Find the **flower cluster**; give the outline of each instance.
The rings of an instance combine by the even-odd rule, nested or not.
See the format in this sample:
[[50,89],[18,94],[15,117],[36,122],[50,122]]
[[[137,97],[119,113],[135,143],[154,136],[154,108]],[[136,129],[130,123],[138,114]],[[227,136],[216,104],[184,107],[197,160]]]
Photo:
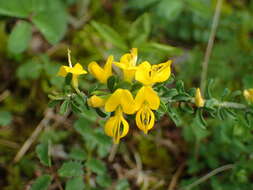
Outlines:
[[[155,121],[154,111],[158,109],[160,105],[160,99],[156,91],[152,88],[154,84],[163,82],[169,79],[171,72],[171,65],[172,61],[170,60],[166,62],[155,65],[151,65],[147,60],[137,65],[137,49],[133,48],[130,53],[127,53],[122,56],[119,61],[115,61],[113,56],[109,56],[103,68],[96,62],[91,62],[88,66],[88,72],[102,84],[107,84],[109,78],[116,75],[114,71],[120,71],[121,75],[120,76],[122,81],[125,81],[133,86],[137,82],[142,85],[137,90],[127,89],[119,86],[111,92],[109,90],[102,96],[92,94],[87,101],[89,106],[96,108],[101,108],[108,112],[113,112],[112,116],[106,121],[104,129],[107,135],[113,138],[114,143],[118,143],[122,137],[126,136],[129,130],[129,125],[124,116],[126,114],[130,115],[135,114],[136,126],[146,134],[147,134],[149,130],[153,128]],[[58,74],[64,77],[70,72],[72,75],[72,85],[76,88],[78,87],[78,83],[77,79],[78,75],[85,74],[87,73],[78,62],[73,68],[72,66],[69,53],[69,59],[70,67],[62,66]]]

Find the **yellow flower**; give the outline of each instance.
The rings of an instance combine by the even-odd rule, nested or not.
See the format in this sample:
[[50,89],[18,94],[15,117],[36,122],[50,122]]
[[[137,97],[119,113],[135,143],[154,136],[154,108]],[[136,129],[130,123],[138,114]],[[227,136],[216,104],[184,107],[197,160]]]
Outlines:
[[137,52],[138,52],[137,48],[132,48],[130,53],[125,54],[121,57],[120,62],[114,62],[114,64],[123,70],[124,80],[131,82],[134,78],[137,67],[136,68],[137,58]]
[[113,137],[113,142],[116,144],[118,144],[121,138],[127,135],[129,128],[128,122],[124,119],[122,110],[119,106],[116,111],[114,116],[110,117],[107,121],[105,125],[105,132],[108,136]]
[[114,56],[109,56],[107,60],[105,66],[104,64],[104,68],[102,68],[96,63],[98,62],[94,62],[94,61],[89,64],[88,67],[89,72],[98,80],[102,83],[106,83],[108,78],[112,75],[112,63],[114,58],[112,57]]
[[105,99],[102,98],[98,96],[94,95],[90,97],[87,101],[88,105],[95,108],[103,107],[105,104]]
[[146,61],[141,63],[138,67],[135,75],[135,79],[145,85],[152,85],[158,82],[163,82],[167,80],[170,76],[171,72],[171,65],[172,61],[170,59],[169,61],[155,65],[150,66],[152,65],[150,63]]
[[132,94],[131,95],[130,91],[123,89],[117,89],[107,100],[105,104],[105,111],[107,112],[111,112],[115,111],[118,107],[121,107],[122,111],[127,114],[132,114],[135,112],[135,108],[134,101]]
[[253,103],[253,88],[249,89],[245,89],[243,92],[243,94],[246,100],[249,102]]
[[129,127],[128,123],[127,122],[123,117],[123,113],[129,114],[133,114],[135,111],[135,107],[134,100],[130,91],[123,89],[118,89],[106,100],[105,105],[105,111],[107,112],[111,112],[115,111],[115,115],[109,118],[106,123],[105,126],[105,133],[109,136],[113,137],[113,140],[115,144],[119,143],[120,138],[124,137],[128,133]]
[[199,88],[196,89],[195,98],[195,103],[197,107],[203,107],[204,105],[204,99],[203,99]]
[[72,85],[77,88],[78,86],[78,76],[84,74],[88,73],[87,72],[87,71],[83,69],[82,65],[79,63],[75,64],[75,65],[73,68],[72,66],[70,52],[70,50],[68,50],[68,58],[69,66],[61,66],[58,73],[59,76],[66,77],[68,73],[71,73],[72,75]]
[[153,129],[155,119],[154,112],[153,114],[152,110],[157,110],[159,107],[160,103],[160,99],[156,92],[149,86],[143,86],[138,92],[135,99],[135,104],[137,112],[136,117],[136,123],[139,129],[141,129],[146,134],[152,127]]

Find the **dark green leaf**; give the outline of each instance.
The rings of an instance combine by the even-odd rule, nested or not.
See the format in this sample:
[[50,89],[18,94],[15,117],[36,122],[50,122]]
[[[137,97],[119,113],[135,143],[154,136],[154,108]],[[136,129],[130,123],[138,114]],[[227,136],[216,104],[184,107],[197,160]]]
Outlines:
[[96,113],[101,117],[103,118],[107,117],[107,114],[103,112],[100,108],[95,108]]
[[116,80],[115,76],[112,76],[108,78],[107,83],[107,87],[112,93],[114,90],[114,88]]

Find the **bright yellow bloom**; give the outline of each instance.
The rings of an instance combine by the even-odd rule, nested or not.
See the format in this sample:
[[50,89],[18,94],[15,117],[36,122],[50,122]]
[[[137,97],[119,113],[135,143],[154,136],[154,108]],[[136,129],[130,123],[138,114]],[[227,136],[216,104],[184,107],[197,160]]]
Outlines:
[[199,88],[196,89],[195,98],[195,103],[197,107],[203,107],[204,105],[204,99],[202,97],[201,92]]
[[134,78],[137,67],[136,68],[137,58],[137,52],[138,52],[137,48],[132,48],[130,53],[125,54],[121,57],[120,62],[114,62],[114,64],[123,70],[124,80],[131,82]]
[[243,94],[246,100],[249,102],[253,103],[253,88],[249,89],[245,89],[243,92]]
[[68,50],[68,58],[69,66],[61,66],[58,73],[59,76],[66,77],[68,73],[71,73],[72,75],[72,85],[77,88],[78,86],[78,76],[84,74],[88,73],[87,72],[87,71],[83,69],[82,65],[79,63],[75,64],[75,65],[73,68],[72,66],[70,52],[70,50]]
[[160,99],[156,92],[149,86],[143,86],[138,92],[135,99],[135,104],[137,112],[136,117],[136,123],[139,129],[141,129],[146,135],[149,129],[150,130],[154,125],[155,119],[154,112],[153,114],[152,110],[157,110],[159,107],[160,103]]
[[135,79],[145,85],[152,85],[158,82],[163,82],[167,80],[170,76],[171,72],[171,66],[172,62],[170,59],[169,61],[155,65],[150,66],[152,65],[150,63],[146,61],[141,63],[138,67],[135,75]]
[[88,105],[95,108],[103,107],[105,104],[106,99],[105,101],[105,99],[95,95],[91,96],[87,101]]
[[110,117],[107,121],[105,125],[105,132],[108,136],[113,137],[113,142],[116,144],[118,144],[121,138],[127,135],[128,131],[129,131],[129,127],[128,122],[124,119],[122,110],[119,106],[116,111],[114,116]]
[[115,111],[115,115],[109,118],[106,123],[105,126],[105,133],[109,136],[113,137],[114,143],[119,143],[120,138],[124,137],[128,132],[129,128],[129,126],[127,122],[123,117],[123,113],[130,114],[134,114],[135,110],[134,100],[130,91],[123,89],[118,89],[106,100],[105,107],[105,111],[107,112],[111,112]]
[[114,56],[109,56],[107,60],[105,66],[104,64],[104,68],[102,68],[96,63],[98,62],[94,62],[94,61],[89,64],[88,67],[89,72],[98,80],[102,83],[107,83],[107,79],[111,76],[112,76],[112,63],[114,58],[112,57]]
[[105,104],[105,111],[107,112],[111,112],[116,111],[118,107],[121,107],[122,111],[127,114],[132,114],[135,112],[135,108],[134,101],[132,94],[131,95],[130,91],[123,89],[117,89],[107,100]]

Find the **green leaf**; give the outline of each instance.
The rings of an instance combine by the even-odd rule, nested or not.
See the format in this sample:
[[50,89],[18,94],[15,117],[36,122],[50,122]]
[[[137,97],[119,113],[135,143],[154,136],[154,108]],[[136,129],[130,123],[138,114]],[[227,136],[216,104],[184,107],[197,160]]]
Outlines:
[[18,54],[21,53],[26,50],[28,46],[32,36],[32,25],[29,23],[25,21],[19,21],[12,30],[8,40],[8,51],[14,54]]
[[50,168],[51,164],[50,151],[50,143],[43,143],[38,145],[37,144],[36,151],[37,155],[39,158],[41,163],[45,165],[45,166],[49,166]]
[[93,21],[92,20],[91,24],[98,32],[103,39],[104,37],[104,39],[112,44],[117,47],[124,50],[127,50],[128,48],[125,41],[124,40],[119,33],[117,33],[114,29],[107,25]]
[[203,109],[197,109],[196,116],[195,115],[195,120],[196,124],[204,129],[206,129],[206,126],[207,124],[203,116]]
[[101,117],[103,118],[107,117],[107,114],[103,112],[100,108],[95,108],[96,113]]
[[61,177],[75,177],[82,176],[84,174],[83,169],[83,168],[82,164],[78,163],[79,162],[67,161],[69,162],[65,162],[58,171],[58,172]]
[[81,177],[76,177],[68,180],[66,184],[65,190],[84,190],[85,186],[83,177],[79,176]]
[[172,121],[174,122],[176,126],[180,126],[182,123],[182,121],[177,112],[175,108],[174,108],[169,104],[167,107],[167,112]]
[[128,181],[125,179],[121,179],[123,180],[119,180],[116,186],[115,190],[126,190],[130,189],[130,187]]
[[30,7],[31,7],[30,2],[31,4],[32,0],[1,0],[0,3],[0,15],[3,15],[17,17],[24,18],[28,17],[31,12]]
[[96,181],[100,186],[105,188],[110,186],[112,184],[112,180],[111,180],[110,176],[109,176],[105,174],[106,175],[99,175],[96,177]]
[[51,182],[51,176],[47,175],[42,175],[44,176],[41,176],[38,178],[36,180],[33,185],[32,184],[31,190],[47,190]]
[[176,19],[181,13],[183,9],[183,4],[185,3],[181,0],[161,0],[157,7],[156,8],[156,14],[161,18],[166,20],[167,21],[172,21]]
[[60,107],[60,109],[59,113],[62,115],[66,113],[68,109],[70,102],[69,100],[65,100]]
[[42,33],[45,36],[46,40],[50,42],[51,44],[55,44],[59,42],[63,37],[66,32],[67,26],[67,13],[63,4],[60,0],[43,0],[46,6],[42,6],[38,12],[32,17],[32,21],[35,25]]
[[18,68],[17,73],[17,77],[21,79],[38,79],[40,75],[42,70],[42,66],[38,60],[32,59],[30,60],[27,61],[27,62],[23,64],[19,67]]
[[114,88],[116,80],[115,76],[112,76],[108,78],[107,83],[107,87],[112,93],[114,90]]
[[58,100],[52,100],[48,103],[48,107],[53,108],[62,101]]
[[9,125],[12,121],[12,116],[10,112],[6,111],[0,111],[0,126],[4,126]]
[[83,161],[87,158],[87,154],[86,153],[83,149],[79,148],[73,148],[70,153],[70,155],[69,155],[71,159]]
[[129,32],[129,36],[130,40],[132,43],[132,47],[138,46],[140,44],[147,41],[147,40],[149,36],[151,31],[151,27],[150,18],[148,14],[146,13],[136,19],[131,26]]
[[93,159],[90,159],[90,160],[86,162],[86,167],[90,169],[91,169],[91,171],[97,174],[102,175],[106,173],[106,169],[105,165],[101,160],[95,159],[91,158]]
[[213,79],[209,79],[207,84],[206,91],[206,97],[207,99],[211,99],[213,97],[211,92],[214,82],[214,80]]

